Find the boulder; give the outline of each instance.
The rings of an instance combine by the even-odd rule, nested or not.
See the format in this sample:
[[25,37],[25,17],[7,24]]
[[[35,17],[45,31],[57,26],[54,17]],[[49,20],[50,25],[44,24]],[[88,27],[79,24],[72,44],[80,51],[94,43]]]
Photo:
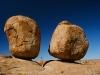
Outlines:
[[63,21],[59,23],[54,32],[52,36],[49,48],[49,52],[51,56],[52,55],[54,57],[59,58],[63,60],[67,60],[72,61],[78,60],[84,57],[87,51],[89,44],[89,43],[84,32],[82,28],[76,25],[72,24],[71,24],[67,21]]
[[8,19],[5,24],[4,31],[5,32],[8,39],[10,51],[13,56],[17,58],[28,59],[32,59],[37,57],[39,53],[40,47],[40,42],[41,38],[40,34],[40,30],[36,22],[30,18],[25,16],[19,15],[15,16],[13,16]]

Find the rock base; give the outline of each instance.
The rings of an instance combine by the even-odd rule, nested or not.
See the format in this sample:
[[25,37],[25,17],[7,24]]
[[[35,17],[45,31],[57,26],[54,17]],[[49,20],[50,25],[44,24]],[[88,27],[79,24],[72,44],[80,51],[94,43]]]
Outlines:
[[25,60],[14,58],[10,56],[0,56],[0,75],[34,75],[32,74],[37,75],[100,75],[100,60],[80,60],[73,62],[64,61],[60,60],[52,60],[46,61],[42,60],[36,61],[31,61]]

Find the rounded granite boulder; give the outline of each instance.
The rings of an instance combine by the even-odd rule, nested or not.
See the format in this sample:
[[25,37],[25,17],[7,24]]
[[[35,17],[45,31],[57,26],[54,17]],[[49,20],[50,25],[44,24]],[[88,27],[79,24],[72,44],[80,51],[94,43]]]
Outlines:
[[89,44],[89,43],[84,32],[82,28],[76,25],[71,24],[67,21],[63,21],[59,23],[54,32],[52,36],[49,48],[49,54],[57,58],[59,58],[63,60],[67,60],[72,61],[78,60],[84,57],[87,51]]
[[32,59],[37,57],[39,53],[40,49],[40,42],[41,38],[40,34],[40,30],[36,22],[30,18],[25,16],[19,15],[15,16],[13,16],[8,19],[5,24],[4,31],[5,32],[8,39],[10,51],[13,56],[18,58],[27,59]]

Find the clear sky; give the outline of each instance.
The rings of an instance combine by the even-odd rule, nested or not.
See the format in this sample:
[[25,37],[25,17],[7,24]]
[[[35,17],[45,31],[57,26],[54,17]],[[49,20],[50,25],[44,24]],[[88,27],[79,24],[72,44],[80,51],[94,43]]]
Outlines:
[[41,58],[41,57],[46,60],[49,60],[56,59],[49,55],[48,50],[48,49],[52,35],[54,31],[54,30],[58,24],[60,22],[64,20],[68,20],[70,23],[75,24],[83,28],[83,30],[84,30],[89,42],[89,46],[88,51],[83,59],[100,59],[100,0],[0,0],[0,55],[3,54],[11,55],[9,48],[8,41],[4,32],[4,25],[7,19],[12,16],[17,15],[22,15],[27,16],[33,19],[37,22],[39,27],[40,27],[41,33],[41,45],[40,52],[38,56],[35,60],[40,60]]

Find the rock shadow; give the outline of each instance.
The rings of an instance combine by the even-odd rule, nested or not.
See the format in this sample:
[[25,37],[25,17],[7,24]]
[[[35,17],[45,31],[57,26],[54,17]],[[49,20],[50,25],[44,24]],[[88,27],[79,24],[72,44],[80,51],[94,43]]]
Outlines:
[[36,63],[40,66],[41,66],[38,62],[34,61],[31,61]]
[[58,59],[60,60],[50,60],[46,61],[43,65],[43,67],[47,64],[53,61],[57,61],[67,63],[78,64],[82,64],[79,62],[68,60],[64,60]]
[[78,63],[76,59],[76,61],[70,60],[66,60],[61,59],[57,60],[57,61],[69,63],[77,64],[81,64],[79,61]]
[[43,67],[48,63],[52,62],[53,61],[57,61],[55,60],[50,60],[46,61],[43,65]]
[[13,57],[21,60],[23,60],[28,61],[36,63],[41,66],[38,62],[32,60],[32,59],[23,58]]

